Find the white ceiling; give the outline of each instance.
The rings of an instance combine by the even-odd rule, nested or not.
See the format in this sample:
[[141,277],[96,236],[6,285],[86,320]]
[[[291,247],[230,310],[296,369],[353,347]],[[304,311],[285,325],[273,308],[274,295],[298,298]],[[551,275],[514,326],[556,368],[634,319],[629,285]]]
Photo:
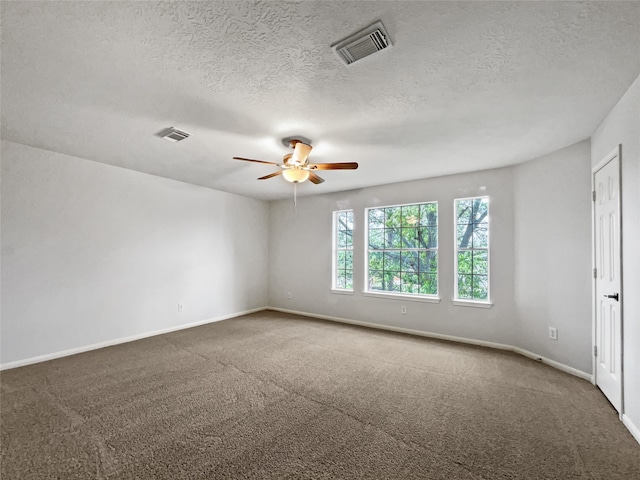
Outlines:
[[[3,139],[265,200],[291,196],[292,185],[280,178],[257,182],[256,178],[276,170],[269,166],[233,161],[233,155],[279,162],[287,151],[279,139],[297,133],[313,140],[313,162],[359,161],[359,170],[322,172],[324,185],[301,184],[299,195],[331,192],[405,180],[503,166],[524,161],[588,138],[640,72],[640,2],[544,2],[304,1],[209,2],[2,2],[1,93]],[[394,46],[346,67],[329,46],[377,20],[383,21]],[[160,139],[156,134],[170,125],[189,131],[192,137],[176,145]]]

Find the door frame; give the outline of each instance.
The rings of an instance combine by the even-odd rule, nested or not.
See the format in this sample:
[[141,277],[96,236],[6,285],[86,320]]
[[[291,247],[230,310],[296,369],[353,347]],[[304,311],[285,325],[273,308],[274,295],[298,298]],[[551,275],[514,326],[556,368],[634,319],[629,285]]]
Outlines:
[[[619,294],[620,320],[620,351],[619,356],[621,372],[620,373],[620,406],[619,417],[622,421],[624,410],[624,311],[623,304],[624,300],[623,275],[623,267],[622,218],[623,214],[621,196],[622,198],[622,162],[621,155],[622,145],[619,144],[601,160],[593,166],[591,171],[592,211],[592,272],[596,270],[596,233],[595,190],[595,174],[616,157],[618,158],[619,180],[618,208],[619,216],[618,221],[620,250],[619,248],[620,266],[620,290]],[[592,273],[592,377],[592,384],[597,387],[597,359],[594,353],[597,335],[597,323],[596,319],[597,311],[596,284],[596,276]]]

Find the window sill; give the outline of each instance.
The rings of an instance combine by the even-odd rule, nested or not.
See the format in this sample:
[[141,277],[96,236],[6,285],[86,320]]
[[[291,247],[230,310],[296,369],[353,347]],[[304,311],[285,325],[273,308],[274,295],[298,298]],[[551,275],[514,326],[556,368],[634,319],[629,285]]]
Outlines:
[[430,303],[440,303],[441,299],[435,296],[431,297],[414,295],[410,295],[399,293],[375,292],[369,291],[364,291],[363,294],[365,296],[381,298],[394,299],[398,300],[419,302]]
[[494,303],[488,302],[475,301],[463,300],[452,300],[452,304],[458,306],[478,308],[492,308],[493,304]]
[[347,290],[331,288],[330,291],[331,293],[345,295],[353,295],[353,290]]

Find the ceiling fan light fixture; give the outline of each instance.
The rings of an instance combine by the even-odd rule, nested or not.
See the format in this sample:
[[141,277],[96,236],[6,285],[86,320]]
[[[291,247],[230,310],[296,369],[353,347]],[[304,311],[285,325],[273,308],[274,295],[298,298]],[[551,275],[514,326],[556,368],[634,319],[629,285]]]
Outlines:
[[301,183],[307,180],[310,175],[310,171],[304,170],[297,168],[292,168],[283,171],[283,177],[288,181],[294,183]]
[[300,165],[304,164],[306,162],[310,152],[312,149],[311,145],[306,144],[300,141],[296,141],[294,146],[294,150],[292,158],[292,162],[295,164]]

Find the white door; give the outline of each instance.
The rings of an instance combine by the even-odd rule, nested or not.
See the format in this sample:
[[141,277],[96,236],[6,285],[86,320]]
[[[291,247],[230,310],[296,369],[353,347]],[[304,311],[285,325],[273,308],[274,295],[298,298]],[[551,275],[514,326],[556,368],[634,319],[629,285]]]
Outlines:
[[622,379],[621,372],[622,358],[621,285],[620,271],[621,259],[620,218],[620,167],[619,150],[617,150],[604,160],[605,164],[594,172],[595,208],[594,228],[595,268],[595,344],[596,384],[606,396],[617,411],[621,412],[622,388]]

